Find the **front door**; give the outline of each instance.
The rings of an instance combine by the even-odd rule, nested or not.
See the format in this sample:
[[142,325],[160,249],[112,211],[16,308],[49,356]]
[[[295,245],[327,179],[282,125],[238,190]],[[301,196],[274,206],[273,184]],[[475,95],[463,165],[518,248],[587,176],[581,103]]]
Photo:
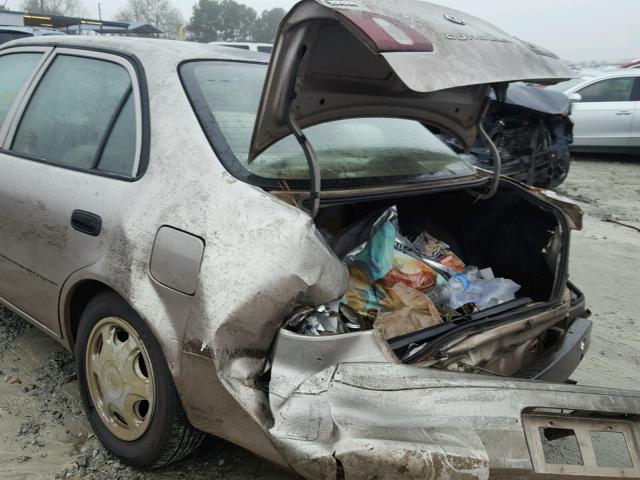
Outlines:
[[571,117],[574,123],[574,146],[624,147],[628,146],[634,116],[635,104],[632,100],[634,77],[617,77],[595,82],[577,91],[582,97],[581,101],[574,103]]

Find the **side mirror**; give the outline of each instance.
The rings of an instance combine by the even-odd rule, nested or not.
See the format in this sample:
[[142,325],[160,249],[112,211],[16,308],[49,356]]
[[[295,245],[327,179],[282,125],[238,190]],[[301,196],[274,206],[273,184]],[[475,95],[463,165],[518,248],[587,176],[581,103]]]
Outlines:
[[578,93],[577,92],[570,94],[568,97],[571,102],[581,102],[582,100],[582,96]]

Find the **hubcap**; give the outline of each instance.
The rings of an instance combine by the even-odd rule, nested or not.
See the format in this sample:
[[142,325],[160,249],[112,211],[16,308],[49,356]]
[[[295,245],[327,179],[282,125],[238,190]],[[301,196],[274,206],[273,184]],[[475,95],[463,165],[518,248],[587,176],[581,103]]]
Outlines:
[[102,421],[112,434],[124,441],[134,441],[141,437],[148,428],[155,407],[155,390],[152,366],[146,348],[135,330],[125,320],[115,317],[107,317],[98,322],[90,333],[85,362],[86,374],[89,393],[93,404]]

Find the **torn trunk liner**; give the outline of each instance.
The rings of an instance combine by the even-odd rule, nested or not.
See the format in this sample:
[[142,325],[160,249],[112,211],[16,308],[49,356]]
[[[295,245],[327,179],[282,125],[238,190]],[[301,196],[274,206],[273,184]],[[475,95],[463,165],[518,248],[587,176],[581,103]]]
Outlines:
[[[511,375],[523,368],[545,350],[545,333],[528,325],[529,333],[508,348],[510,362],[496,361],[495,356],[486,354],[482,361],[450,363],[447,351],[469,336],[469,329],[476,331],[486,330],[494,316],[511,312],[520,312],[555,303],[558,309],[569,311],[569,298],[557,289],[566,266],[566,226],[561,215],[551,209],[542,209],[514,186],[507,186],[491,199],[480,202],[470,192],[460,191],[327,207],[321,210],[315,222],[335,253],[349,270],[350,284],[343,297],[328,305],[299,307],[286,322],[286,329],[299,335],[330,337],[370,331],[390,346],[396,361],[407,363],[424,363],[467,371],[490,372],[499,375]],[[554,315],[556,322],[564,317]]]

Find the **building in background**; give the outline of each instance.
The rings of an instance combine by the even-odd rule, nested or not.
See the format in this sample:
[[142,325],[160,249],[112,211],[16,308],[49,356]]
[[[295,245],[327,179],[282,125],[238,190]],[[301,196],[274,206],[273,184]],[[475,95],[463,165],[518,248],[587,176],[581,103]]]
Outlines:
[[170,37],[152,24],[141,22],[120,22],[54,15],[13,11],[0,11],[0,26],[29,27],[53,29],[69,34],[95,35],[93,34],[128,36],[162,38]]

